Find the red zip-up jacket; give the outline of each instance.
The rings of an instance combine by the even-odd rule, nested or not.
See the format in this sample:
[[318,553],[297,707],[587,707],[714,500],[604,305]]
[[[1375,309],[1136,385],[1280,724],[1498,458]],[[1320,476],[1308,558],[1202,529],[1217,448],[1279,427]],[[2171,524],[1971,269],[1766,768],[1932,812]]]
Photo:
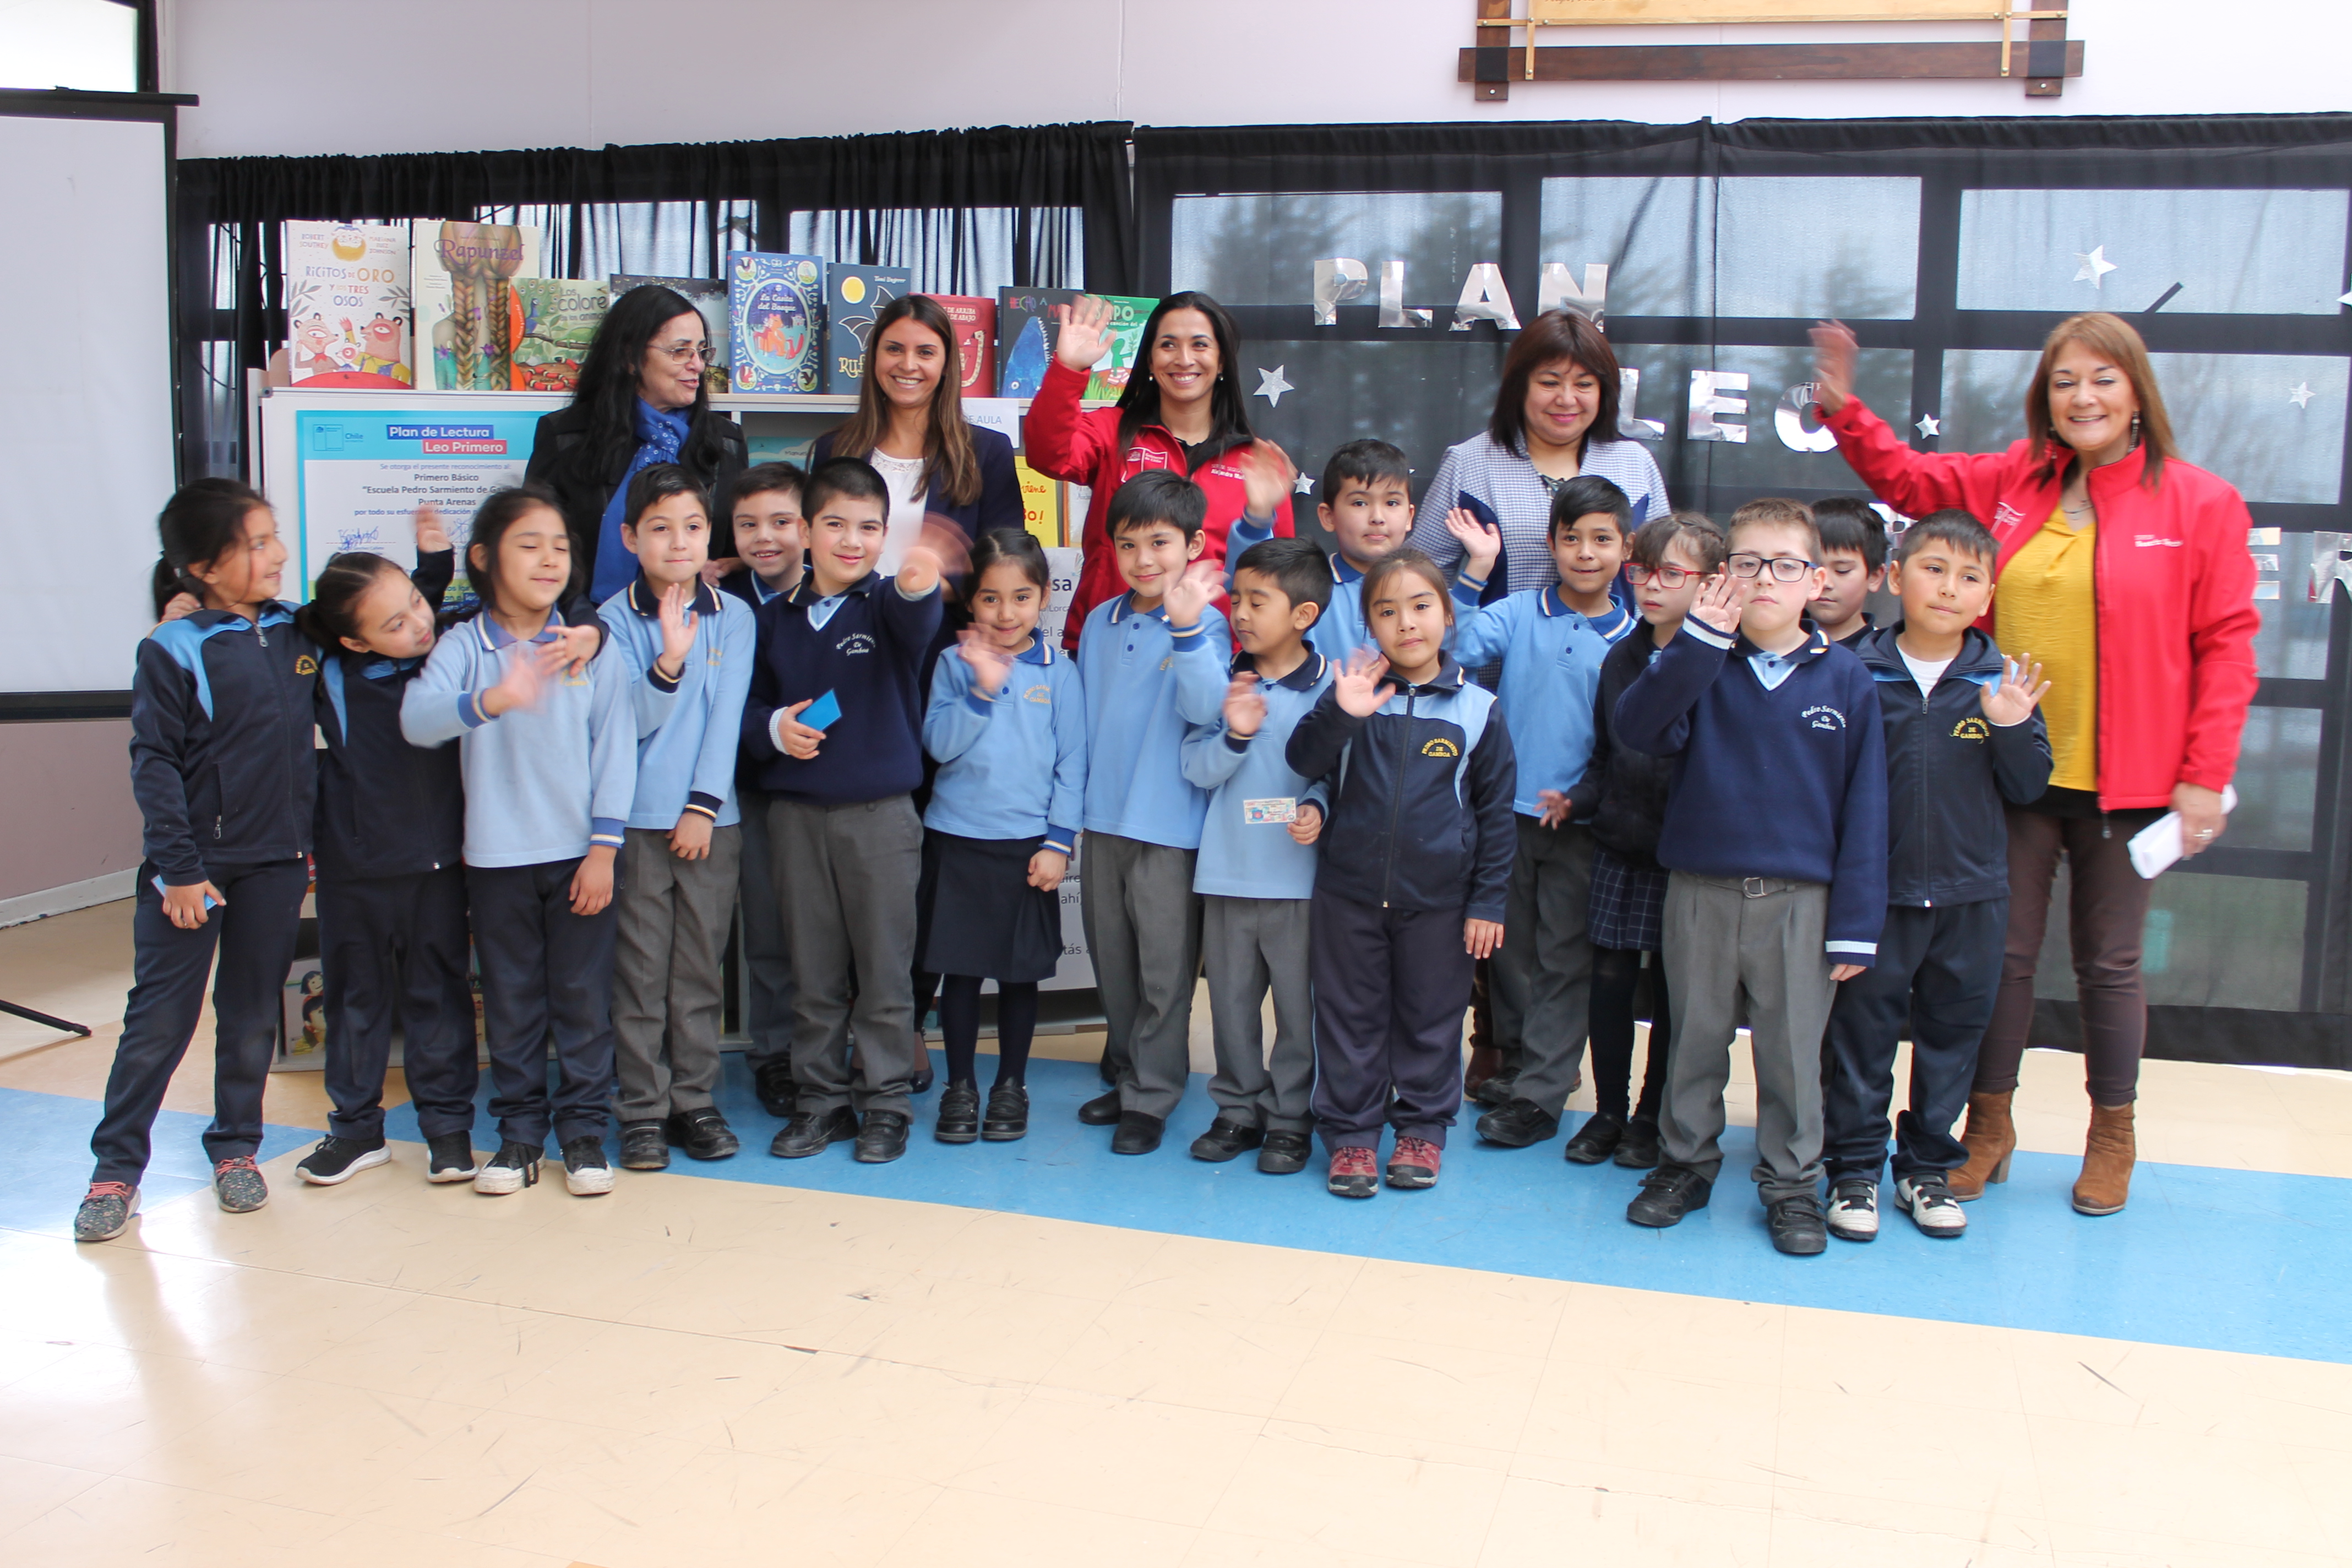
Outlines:
[[[2258,683],[2252,644],[2261,620],[2252,598],[2256,574],[2249,547],[2250,513],[2238,491],[2217,476],[2175,458],[2165,462],[2156,489],[2144,486],[2145,453],[2137,450],[2089,474],[2089,491],[2096,520],[2094,563],[2097,658],[2096,773],[2102,810],[2169,806],[2173,786],[2183,782],[2220,791],[2234,774],[2245,717]],[[1879,498],[1915,518],[1944,507],[1963,507],[1987,524],[1999,542],[1998,573],[2057,509],[2068,449],[2056,443],[2038,459],[2022,439],[2001,454],[1927,454],[1911,449],[1856,397],[1825,420],[1848,464]],[[2000,607],[1997,593],[1992,612],[1979,625],[1990,635]]]
[[[1080,402],[1088,376],[1054,359],[1024,421],[1024,458],[1032,468],[1052,478],[1091,487],[1090,503],[1081,539],[1085,560],[1063,634],[1065,647],[1074,650],[1087,614],[1098,604],[1126,590],[1107,533],[1107,515],[1112,493],[1125,480],[1153,468],[1186,472],[1182,445],[1161,425],[1144,426],[1124,454],[1118,449],[1118,409],[1083,410]],[[1223,563],[1228,530],[1244,513],[1247,488],[1238,449],[1207,462],[1189,476],[1202,488],[1208,500],[1202,560]],[[1276,509],[1273,536],[1288,537],[1294,533],[1290,503],[1286,497]]]

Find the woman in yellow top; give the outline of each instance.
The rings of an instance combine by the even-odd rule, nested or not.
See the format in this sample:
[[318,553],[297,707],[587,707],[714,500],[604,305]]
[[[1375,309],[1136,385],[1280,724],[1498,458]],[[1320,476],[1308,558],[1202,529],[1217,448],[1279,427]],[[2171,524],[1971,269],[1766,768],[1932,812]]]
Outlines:
[[2150,890],[2128,862],[2127,839],[2168,808],[2181,814],[2185,852],[2198,854],[2225,830],[2221,796],[2234,770],[2245,714],[2256,689],[2250,515],[2233,487],[2177,457],[2165,408],[2142,339],[2121,318],[2097,311],[2070,318],[2051,332],[2025,398],[2027,437],[2000,454],[1950,455],[1913,452],[1851,393],[1854,337],[1842,326],[1816,329],[1821,402],[1846,460],[1878,496],[1915,516],[1940,507],[1965,507],[1990,527],[2000,546],[1990,630],[2007,653],[2038,658],[2052,687],[2042,705],[2054,756],[2051,789],[2031,806],[2008,808],[2011,906],[2000,999],[1979,1051],[1965,1136],[1970,1157],[1950,1185],[1965,1200],[2004,1179],[2016,1141],[2010,1109],[2032,1019],[2035,970],[2060,858],[2070,867],[2069,924],[2093,1111],[2084,1169],[2072,1197],[2081,1213],[2111,1214],[2125,1206],[2135,1154],[2133,1110],[2147,1021],[2139,960]]

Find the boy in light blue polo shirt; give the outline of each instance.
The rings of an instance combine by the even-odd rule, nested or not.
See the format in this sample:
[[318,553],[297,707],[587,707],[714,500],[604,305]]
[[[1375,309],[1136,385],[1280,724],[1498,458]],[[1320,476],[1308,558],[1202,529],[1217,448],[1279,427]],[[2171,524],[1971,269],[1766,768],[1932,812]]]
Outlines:
[[1106,528],[1129,590],[1096,606],[1084,622],[1077,654],[1087,719],[1081,910],[1107,1023],[1104,1069],[1116,1087],[1080,1109],[1081,1121],[1117,1126],[1113,1152],[1139,1155],[1156,1149],[1188,1079],[1191,1003],[1198,963],[1200,914],[1192,887],[1208,795],[1181,772],[1181,752],[1189,726],[1218,721],[1226,684],[1227,624],[1212,605],[1221,573],[1201,561],[1207,500],[1197,484],[1170,470],[1154,468],[1126,481],[1110,499]]
[[[1223,1163],[1255,1146],[1261,1173],[1295,1173],[1308,1163],[1315,1066],[1308,942],[1310,909],[1327,785],[1292,772],[1285,756],[1291,731],[1329,685],[1335,665],[1306,641],[1331,597],[1330,567],[1313,542],[1276,538],[1250,546],[1234,566],[1231,597],[1234,635],[1240,647],[1218,725],[1195,727],[1183,744],[1183,774],[1211,794],[1192,885],[1202,904],[1202,956],[1212,1007],[1216,1070],[1209,1086],[1218,1116],[1190,1150],[1195,1159]],[[1270,1062],[1262,1041],[1262,1005],[1270,987],[1275,1002],[1276,1038]]]
[[646,677],[632,686],[676,695],[649,715],[641,698],[635,789],[622,853],[614,983],[616,1096],[624,1169],[666,1169],[672,1145],[702,1161],[732,1156],[740,1143],[715,1104],[723,993],[719,966],[740,874],[740,832],[735,778],[740,721],[755,659],[754,617],[743,602],[700,582],[711,534],[707,498],[685,469],[661,463],[634,476],[625,500],[622,542],[637,559],[640,575],[600,606],[614,656]]
[[1591,759],[1593,698],[1609,648],[1638,623],[1612,596],[1626,557],[1633,503],[1615,484],[1596,475],[1579,475],[1554,490],[1549,541],[1559,580],[1556,585],[1514,593],[1481,610],[1476,605],[1500,544],[1500,534],[1456,510],[1447,523],[1467,553],[1454,593],[1458,626],[1452,651],[1466,668],[1502,661],[1498,695],[1517,754],[1514,812],[1517,838],[1502,943],[1491,970],[1495,1042],[1502,1058],[1501,1072],[1479,1089],[1479,1100],[1495,1107],[1475,1124],[1480,1138],[1505,1147],[1525,1147],[1552,1138],[1577,1083],[1587,1033],[1591,958],[1587,924],[1594,847],[1588,827],[1570,822],[1568,795]]

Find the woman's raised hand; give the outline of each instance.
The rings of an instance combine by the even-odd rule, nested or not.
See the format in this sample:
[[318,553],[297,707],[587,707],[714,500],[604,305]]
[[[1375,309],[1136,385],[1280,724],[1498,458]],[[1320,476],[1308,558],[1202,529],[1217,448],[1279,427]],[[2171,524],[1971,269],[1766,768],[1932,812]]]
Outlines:
[[1815,350],[1814,375],[1817,387],[1817,399],[1825,413],[1835,414],[1853,395],[1853,374],[1858,345],[1854,333],[1843,323],[1834,321],[1816,324],[1809,332]]
[[1060,324],[1055,348],[1055,358],[1070,370],[1087,371],[1102,359],[1110,348],[1111,335],[1108,327],[1114,310],[1108,300],[1089,294],[1070,305],[1054,307]]

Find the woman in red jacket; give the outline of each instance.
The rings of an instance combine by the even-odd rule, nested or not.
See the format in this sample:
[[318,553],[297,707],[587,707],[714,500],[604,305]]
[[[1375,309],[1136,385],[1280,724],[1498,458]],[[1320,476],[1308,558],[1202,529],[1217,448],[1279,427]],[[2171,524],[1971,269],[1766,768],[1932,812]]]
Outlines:
[[1089,369],[1109,350],[1108,303],[1090,298],[1057,310],[1062,319],[1050,367],[1024,420],[1024,459],[1038,472],[1092,489],[1081,542],[1086,556],[1064,631],[1065,647],[1074,649],[1087,616],[1096,605],[1123,591],[1105,523],[1111,495],[1120,483],[1149,468],[1170,468],[1191,477],[1209,498],[1202,560],[1223,562],[1228,531],[1245,514],[1250,466],[1276,464],[1285,478],[1284,498],[1273,510],[1272,535],[1293,534],[1287,484],[1292,473],[1279,448],[1255,438],[1241,388],[1237,331],[1224,309],[1206,294],[1186,291],[1161,300],[1145,322],[1140,351],[1144,374],[1130,376],[1115,409],[1081,410]]
[[1988,523],[2000,543],[1995,605],[1984,626],[2013,658],[2036,658],[2053,684],[2043,704],[2054,760],[2050,790],[2029,807],[2008,807],[2011,905],[2000,995],[1980,1049],[1964,1136],[1969,1160],[1950,1180],[1956,1195],[1971,1199],[2005,1176],[2016,1139],[2010,1109],[2032,1017],[2035,966],[2061,856],[2071,868],[2070,930],[2093,1110],[2083,1172],[2072,1193],[2076,1210],[2101,1215],[2125,1207],[2135,1155],[2133,1109],[2147,1022],[2139,961],[2150,886],[2129,865],[2127,839],[2168,808],[2180,813],[2186,854],[2207,848],[2225,829],[2221,793],[2234,773],[2244,719],[2257,686],[2249,511],[2232,486],[2179,459],[2145,346],[2134,327],[2100,311],[2072,317],[2051,332],[2025,400],[2027,437],[1998,456],[1916,453],[1851,394],[1855,337],[1839,324],[1814,330],[1821,405],[1843,457],[1875,494],[1907,514],[1962,506]]

